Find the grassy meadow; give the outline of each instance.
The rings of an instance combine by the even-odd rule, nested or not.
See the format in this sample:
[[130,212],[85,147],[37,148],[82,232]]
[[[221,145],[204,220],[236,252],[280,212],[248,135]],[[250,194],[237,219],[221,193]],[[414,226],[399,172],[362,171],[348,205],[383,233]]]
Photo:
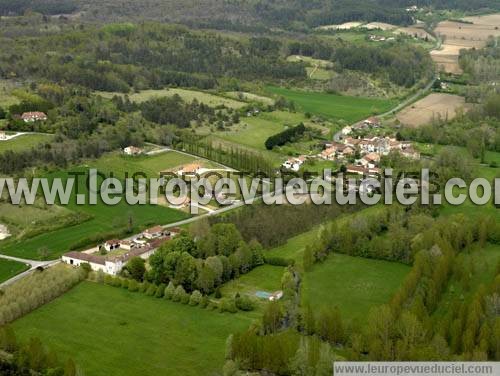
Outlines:
[[388,111],[394,106],[394,102],[390,100],[355,97],[351,97],[324,93],[293,90],[284,88],[270,86],[267,89],[273,94],[282,96],[296,103],[303,111],[322,116],[328,119],[335,120],[345,120],[349,122],[356,122],[372,115],[382,113]]
[[0,283],[5,281],[24,271],[29,269],[30,268],[26,265],[15,261],[4,259],[0,259]]
[[411,268],[405,265],[397,263],[356,257],[340,254],[331,254],[324,263],[316,264],[311,271],[304,274],[303,281],[303,301],[309,303],[315,312],[324,308],[338,306],[345,320],[357,319],[363,322],[371,308],[388,302],[399,287]]
[[250,325],[251,320],[246,314],[221,314],[217,312],[172,302],[117,288],[84,281],[68,293],[13,323],[13,327],[20,338],[26,340],[30,337],[37,336],[50,348],[54,350],[62,357],[71,357],[84,371],[86,376],[128,376],[145,375],[152,376],[175,375],[189,376],[218,374],[224,363],[225,341],[229,334],[243,330]]
[[239,277],[224,284],[221,288],[222,295],[232,297],[237,293],[241,295],[247,295],[253,298],[257,301],[264,303],[266,301],[258,299],[254,294],[258,291],[274,292],[281,289],[281,280],[285,268],[283,267],[269,265],[265,264],[254,269],[248,273],[240,276]]
[[229,131],[221,132],[217,133],[218,136],[229,141],[233,142],[256,149],[265,150],[265,141],[271,136],[283,131],[290,126],[295,126],[306,120],[303,114],[297,113],[293,113],[282,111],[275,111],[270,113],[263,113],[258,116],[242,118],[241,123]]
[[[0,252],[5,254],[24,258],[37,259],[43,258],[54,259],[70,249],[83,247],[102,241],[101,237],[107,238],[123,235],[129,226],[129,220],[132,221],[133,231],[138,231],[148,226],[171,223],[187,218],[189,215],[180,211],[159,205],[128,205],[124,199],[117,205],[109,206],[98,200],[97,205],[77,205],[76,200],[76,193],[74,188],[68,205],[63,207],[64,212],[81,213],[82,221],[69,225],[64,223],[59,227],[45,231],[32,237],[14,237],[0,243]],[[159,171],[175,167],[183,163],[190,162],[192,158],[176,152],[169,152],[147,157],[130,158],[115,154],[109,154],[94,162],[71,170],[73,172],[87,172],[89,168],[96,168],[107,176],[113,171],[115,177],[123,178],[126,172],[133,173],[139,171],[145,172],[148,176],[157,177]],[[79,178],[78,183],[79,193],[88,193],[84,178]],[[48,175],[48,177],[66,179],[69,171],[62,171]],[[18,210],[32,210],[31,207],[22,207]],[[37,217],[30,220],[36,221]]]
[[52,136],[51,135],[37,134],[25,134],[27,135],[22,135],[9,140],[4,141],[0,141],[0,153],[7,151],[13,151],[17,152],[18,151],[28,150],[37,145],[41,143],[49,141]]

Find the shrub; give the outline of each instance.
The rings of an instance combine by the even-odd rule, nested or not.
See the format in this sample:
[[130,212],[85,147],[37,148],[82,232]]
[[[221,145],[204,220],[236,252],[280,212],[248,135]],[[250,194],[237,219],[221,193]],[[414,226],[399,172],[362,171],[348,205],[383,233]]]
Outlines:
[[87,276],[88,276],[88,274],[92,271],[91,267],[89,263],[82,263],[80,266],[83,271],[84,271]]
[[209,298],[205,295],[203,295],[199,305],[202,308],[206,308],[208,306],[209,302]]
[[154,296],[156,294],[157,290],[157,286],[153,284],[150,284],[150,285],[146,291],[146,295],[149,296]]
[[194,306],[195,306],[200,304],[203,297],[201,293],[197,290],[195,290],[191,295],[189,301],[189,305]]
[[125,278],[122,278],[121,281],[121,287],[125,289],[128,289],[129,285],[129,280]]
[[139,289],[139,285],[136,280],[130,280],[129,284],[128,289],[130,292],[137,292]]
[[292,259],[288,259],[281,257],[265,257],[265,260],[266,264],[272,265],[275,266],[281,266],[285,267],[290,266],[294,264],[294,260]]
[[237,310],[234,299],[224,298],[220,300],[219,310],[221,313],[226,312],[235,313],[238,311]]
[[159,285],[155,294],[155,297],[158,298],[162,298],[164,295],[166,287],[166,285],[162,283],[162,284]]
[[235,299],[235,304],[238,309],[244,311],[252,311],[255,307],[254,303],[250,297],[243,295],[245,296],[237,296]]
[[214,297],[217,299],[218,299],[222,298],[222,294],[220,288],[217,288],[215,291]]
[[190,295],[188,293],[184,292],[185,293],[181,295],[181,300],[180,300],[182,304],[188,304],[190,300]]
[[101,270],[99,270],[96,274],[96,282],[98,283],[102,283],[100,284],[104,283],[105,275],[105,273]]
[[107,273],[104,277],[104,284],[109,285],[113,285],[114,281],[114,279],[111,275],[107,275]]
[[172,299],[175,292],[175,287],[171,280],[168,285],[165,289],[164,294],[164,298],[170,300]]
[[186,293],[182,285],[178,285],[180,286],[177,286],[173,295],[172,300],[175,302],[179,302]]
[[147,291],[150,286],[150,283],[146,281],[142,283],[141,283],[139,287],[139,292],[144,293]]

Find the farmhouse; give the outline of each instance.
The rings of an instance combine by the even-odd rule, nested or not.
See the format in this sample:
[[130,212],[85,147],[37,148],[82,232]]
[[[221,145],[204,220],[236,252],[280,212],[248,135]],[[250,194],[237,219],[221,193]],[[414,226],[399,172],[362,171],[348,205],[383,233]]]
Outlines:
[[328,160],[335,160],[337,156],[342,158],[348,156],[353,155],[355,151],[354,147],[350,146],[351,145],[336,143],[332,143],[330,147],[326,148],[321,154],[321,158]]
[[287,169],[289,169],[296,172],[299,171],[301,165],[305,162],[306,158],[305,156],[300,156],[297,158],[290,158],[282,164],[283,167]]
[[140,257],[144,259],[148,259],[153,254],[159,246],[170,239],[170,237],[164,237],[155,239],[148,243],[140,247],[133,248],[128,252],[124,254],[112,256],[108,255],[104,256],[73,251],[65,254],[62,257],[62,262],[77,267],[87,263],[93,271],[101,271],[107,274],[114,275],[119,274],[127,262],[134,257]]
[[6,140],[7,138],[7,136],[5,132],[4,131],[0,131],[0,140]]
[[363,121],[365,126],[372,127],[372,128],[376,128],[380,127],[381,124],[379,119],[376,117],[371,117]]
[[45,121],[47,120],[47,116],[45,113],[41,112],[26,112],[21,115],[21,119],[26,123],[40,121]]
[[380,174],[381,170],[380,169],[375,167],[375,168],[364,167],[362,166],[348,165],[346,169],[347,173],[357,174],[360,175],[372,177],[375,177]]
[[126,155],[133,156],[139,155],[143,153],[142,149],[134,146],[129,146],[125,148],[124,147],[123,151]]
[[118,240],[112,239],[114,240],[109,240],[104,243],[103,246],[105,250],[109,252],[113,250],[121,248],[120,247],[120,240]]
[[359,164],[364,167],[373,168],[375,168],[378,164],[379,163],[381,158],[379,154],[372,152],[373,153],[369,153],[364,156],[359,160]]
[[197,163],[193,163],[182,166],[180,169],[178,169],[176,173],[180,176],[188,174],[198,174],[201,169],[201,165]]
[[147,229],[142,233],[143,237],[150,240],[159,238],[163,236],[164,234],[164,232],[163,227],[159,226],[157,226]]

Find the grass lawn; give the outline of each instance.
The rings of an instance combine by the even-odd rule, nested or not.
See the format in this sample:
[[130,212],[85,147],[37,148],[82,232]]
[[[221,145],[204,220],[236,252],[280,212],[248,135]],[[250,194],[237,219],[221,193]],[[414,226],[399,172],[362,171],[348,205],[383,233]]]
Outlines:
[[17,151],[28,150],[37,145],[43,142],[49,141],[52,136],[51,135],[33,134],[28,134],[26,135],[19,136],[10,140],[4,141],[0,141],[0,153],[2,153],[9,150],[13,151]]
[[495,279],[497,265],[500,261],[500,246],[490,244],[482,249],[476,247],[465,253],[465,265],[471,266],[471,272],[470,287],[466,292],[463,288],[462,284],[452,278],[448,284],[447,289],[440,300],[434,315],[439,316],[443,316],[451,309],[453,302],[458,299],[470,299],[481,285],[488,285]]
[[345,320],[357,319],[363,321],[371,308],[388,302],[400,285],[411,268],[402,264],[378,260],[360,258],[339,254],[331,254],[324,263],[315,265],[311,271],[304,274],[303,283],[303,300],[309,303],[315,311],[324,307],[333,307],[338,306]]
[[[77,205],[75,190],[74,188],[72,196],[68,205],[63,208],[92,216],[89,220],[70,226],[66,226],[25,239],[17,240],[13,238],[2,242],[1,252],[5,254],[25,258],[38,259],[42,257],[40,250],[43,248],[48,254],[47,258],[54,259],[77,245],[82,247],[96,243],[95,236],[101,234],[118,236],[127,229],[129,218],[131,218],[134,233],[138,232],[144,228],[152,225],[172,223],[189,217],[188,213],[158,205],[128,205],[124,199],[117,205],[109,206],[98,200],[97,205]],[[137,171],[143,171],[152,176],[158,176],[160,170],[171,168],[190,161],[192,159],[176,152],[169,152],[149,157],[128,158],[115,154],[107,155],[86,167],[78,167],[70,171],[87,173],[89,168],[97,168],[108,176],[109,172],[113,171],[115,176],[121,178],[127,170],[131,175]],[[80,178],[78,186],[79,193],[86,193],[87,189],[84,178]],[[62,171],[48,176],[52,178],[59,177],[63,179],[68,178],[67,171]]]
[[127,172],[129,176],[137,172],[143,172],[149,177],[153,178],[158,177],[160,172],[169,169],[185,164],[191,163],[196,160],[194,157],[174,151],[170,151],[150,156],[140,156],[134,157],[126,156],[120,153],[113,153],[107,154],[90,164],[92,167],[108,173],[113,172],[115,176],[123,178]]
[[293,101],[304,111],[323,116],[329,119],[336,120],[342,119],[351,122],[359,121],[374,114],[382,113],[389,110],[394,106],[394,102],[390,100],[343,96],[324,93],[293,90],[277,87],[270,87],[267,88],[271,93],[282,96]]
[[269,113],[262,113],[257,116],[242,118],[240,125],[234,126],[234,130],[216,133],[218,136],[229,141],[244,145],[256,149],[265,150],[265,141],[271,136],[283,131],[286,127],[295,126],[302,122],[306,121],[304,115],[299,113],[293,113],[282,111],[276,111]]
[[268,265],[267,264],[258,267],[246,274],[242,275],[238,278],[228,282],[221,287],[221,292],[223,296],[233,296],[237,293],[244,294],[254,297],[257,291],[262,291],[273,292],[281,289],[281,280],[285,268],[283,267]]
[[[173,96],[173,95],[178,94],[184,101],[191,102],[195,99],[209,106],[214,107],[225,105],[226,107],[238,109],[246,106],[246,102],[239,101],[234,99],[228,98],[205,92],[178,88],[168,88],[170,89],[152,90],[145,90],[135,93],[129,95],[130,100],[134,102],[141,103],[153,98]],[[121,93],[109,92],[98,92],[96,93],[106,98],[111,98],[116,95],[125,95]]]
[[14,261],[4,259],[0,259],[0,283],[5,281],[22,272],[29,269],[27,265]]
[[13,326],[19,337],[25,340],[33,336],[39,337],[42,342],[62,356],[72,357],[88,376],[137,376],[212,375],[221,370],[224,362],[225,342],[229,334],[243,330],[250,325],[251,319],[243,314],[223,314],[151,297],[138,293],[131,293],[123,289],[87,282],[83,282],[72,290],[61,297],[14,322]]

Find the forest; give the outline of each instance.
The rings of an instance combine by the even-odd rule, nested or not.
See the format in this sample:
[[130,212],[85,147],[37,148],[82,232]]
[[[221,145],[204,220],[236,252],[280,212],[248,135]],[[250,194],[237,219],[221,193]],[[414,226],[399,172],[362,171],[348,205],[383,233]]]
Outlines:
[[47,15],[80,12],[82,20],[93,22],[107,22],[143,20],[151,20],[181,23],[194,27],[246,31],[262,31],[274,27],[282,27],[294,30],[307,30],[321,25],[338,24],[346,22],[363,20],[367,22],[377,21],[400,25],[407,25],[413,22],[412,15],[404,10],[409,6],[429,7],[436,9],[455,9],[465,11],[490,11],[500,9],[500,5],[496,1],[486,0],[359,0],[354,2],[349,0],[315,0],[311,1],[295,0],[252,0],[243,2],[208,0],[198,1],[195,8],[184,2],[152,0],[143,0],[139,1],[125,0],[117,4],[110,0],[102,1],[93,0],[89,1],[77,0],[66,1],[56,0],[22,0],[18,1],[0,0],[0,15],[21,15],[29,10]]

